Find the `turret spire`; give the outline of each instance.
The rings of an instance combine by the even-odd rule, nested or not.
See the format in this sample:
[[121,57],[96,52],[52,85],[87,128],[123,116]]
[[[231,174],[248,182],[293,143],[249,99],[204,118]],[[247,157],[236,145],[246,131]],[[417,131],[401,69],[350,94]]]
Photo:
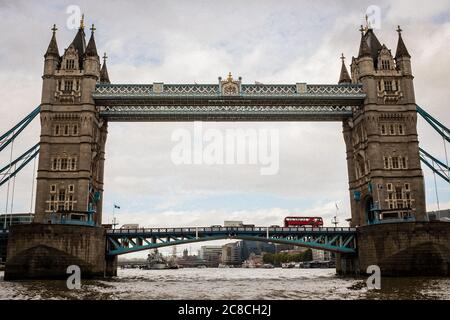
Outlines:
[[396,53],[395,58],[405,57],[409,58],[411,57],[404,43],[401,34],[402,30],[399,25],[397,31],[399,35]]
[[361,38],[359,51],[358,56],[358,58],[360,58],[364,56],[371,56],[370,49],[367,43],[366,39],[366,35],[365,30],[361,24],[361,28],[359,30],[361,33]]
[[52,37],[47,50],[44,56],[44,57],[51,56],[49,55],[55,56],[59,58],[59,52],[56,39],[56,31],[59,29],[57,29],[55,24],[54,24],[52,29],[51,29],[53,33]]
[[91,36],[87,46],[86,49],[85,54],[88,56],[98,56],[94,36],[94,31],[96,30],[94,25],[93,23],[91,29],[90,27],[91,32]]
[[103,60],[103,65],[101,69],[100,76],[100,83],[110,83],[109,77],[106,64],[107,57],[106,53],[104,53]]
[[351,79],[346,67],[345,62],[345,57],[343,53],[342,53],[341,57],[342,63],[340,76],[338,84],[349,84],[351,83]]

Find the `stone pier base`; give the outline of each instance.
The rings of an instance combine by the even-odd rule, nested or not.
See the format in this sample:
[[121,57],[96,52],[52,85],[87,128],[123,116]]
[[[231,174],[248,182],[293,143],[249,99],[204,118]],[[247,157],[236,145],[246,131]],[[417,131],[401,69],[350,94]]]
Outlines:
[[34,279],[68,279],[67,266],[76,265],[80,267],[82,278],[102,277],[115,275],[117,261],[115,257],[105,259],[106,245],[105,229],[97,227],[70,225],[43,224],[13,225],[10,230],[7,249],[7,259],[4,280]]
[[338,255],[336,269],[339,274],[366,274],[367,267],[371,265],[379,265],[382,276],[450,276],[450,222],[405,222],[403,223],[390,223],[359,227],[357,231],[357,239],[358,251],[357,255]]

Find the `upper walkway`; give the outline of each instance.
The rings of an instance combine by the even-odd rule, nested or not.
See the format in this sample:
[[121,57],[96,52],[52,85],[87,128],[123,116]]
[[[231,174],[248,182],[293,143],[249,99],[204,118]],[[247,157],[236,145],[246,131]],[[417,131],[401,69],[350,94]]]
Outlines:
[[[289,84],[240,84],[240,82],[218,83],[220,84],[170,84],[156,83],[147,85],[133,84],[98,84],[92,96],[102,116],[109,121],[190,121],[194,120],[205,121],[339,121],[352,116],[354,109],[361,106],[366,96],[360,84],[327,85],[310,85],[305,83]],[[225,89],[227,85],[231,86],[229,90]]]

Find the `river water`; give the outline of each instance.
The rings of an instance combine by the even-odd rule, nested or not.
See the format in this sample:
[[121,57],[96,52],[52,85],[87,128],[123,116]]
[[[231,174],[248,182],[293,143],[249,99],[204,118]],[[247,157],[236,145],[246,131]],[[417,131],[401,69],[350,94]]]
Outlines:
[[450,299],[450,278],[381,278],[381,290],[368,290],[364,278],[342,278],[335,275],[335,269],[256,269],[222,268],[192,269],[187,268],[175,270],[155,270],[119,269],[117,277],[107,280],[83,280],[81,290],[68,290],[65,281],[29,281],[7,282],[3,280],[3,272],[0,272],[0,299]]

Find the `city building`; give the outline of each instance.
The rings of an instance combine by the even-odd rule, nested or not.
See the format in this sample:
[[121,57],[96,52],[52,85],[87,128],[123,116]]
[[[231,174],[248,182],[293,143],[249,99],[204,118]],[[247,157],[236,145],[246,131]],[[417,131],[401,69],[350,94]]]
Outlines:
[[186,249],[184,250],[183,251],[183,256],[176,259],[176,264],[177,264],[182,267],[197,267],[203,265],[205,265],[202,259],[198,258],[200,257],[196,255],[189,255],[189,251]]
[[222,250],[222,246],[202,246],[199,253],[200,258],[204,261],[207,266],[213,267],[217,267],[221,262]]
[[332,260],[332,252],[315,249],[311,249],[312,251],[312,260],[315,261],[328,261]]
[[238,242],[241,247],[241,259],[243,260],[247,260],[250,256],[252,253],[256,255],[261,255],[264,253],[275,253],[276,248],[274,244],[264,242],[243,240],[243,241]]
[[230,243],[223,246],[222,247],[222,264],[229,265],[239,265],[242,263],[241,254],[241,247],[238,242],[234,243]]

